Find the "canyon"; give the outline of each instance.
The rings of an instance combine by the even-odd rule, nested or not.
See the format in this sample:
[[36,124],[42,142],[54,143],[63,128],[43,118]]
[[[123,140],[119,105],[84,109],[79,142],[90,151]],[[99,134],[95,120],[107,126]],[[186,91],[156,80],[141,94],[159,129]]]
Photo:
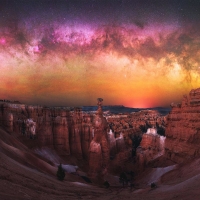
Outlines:
[[[89,172],[91,179],[105,172],[102,171],[111,171],[118,172],[126,170],[124,164],[131,161],[136,154],[136,150],[139,145],[144,133],[150,128],[156,128],[163,136],[166,122],[166,117],[161,115],[158,111],[152,110],[142,110],[138,112],[134,112],[129,114],[114,114],[103,113],[101,104],[95,113],[82,112],[81,108],[74,108],[72,111],[68,108],[51,108],[39,106],[31,106],[23,104],[18,104],[7,102],[1,102],[0,107],[0,126],[11,135],[15,137],[26,146],[36,152],[40,149],[45,148],[49,148],[55,150],[58,155],[62,157],[73,157],[77,161],[76,163],[84,161],[89,167]],[[100,123],[99,127],[97,127],[99,122]]]
[[[67,180],[72,182],[76,181],[83,185],[88,184],[83,177],[91,181],[93,186],[96,187],[103,185],[104,181],[108,180],[113,187],[119,187],[118,176],[123,172],[127,173],[134,172],[135,176],[135,185],[144,188],[142,180],[145,179],[145,184],[148,185],[152,182],[156,182],[161,184],[169,182],[168,175],[175,173],[179,168],[187,171],[186,166],[194,167],[195,176],[198,176],[197,164],[200,154],[199,136],[200,124],[200,88],[190,91],[189,96],[184,95],[181,104],[171,104],[171,111],[166,115],[161,114],[158,110],[142,110],[135,112],[119,114],[103,111],[102,106],[103,99],[99,98],[97,104],[97,110],[94,112],[85,112],[80,108],[35,106],[22,104],[18,102],[0,102],[0,129],[1,157],[8,161],[8,167],[12,168],[9,163],[11,159],[19,165],[24,165],[29,168],[37,170],[41,173],[50,175],[51,177],[55,176],[58,164],[62,163],[67,175]],[[10,175],[1,175],[2,180],[10,180]],[[102,194],[101,188],[97,193]]]

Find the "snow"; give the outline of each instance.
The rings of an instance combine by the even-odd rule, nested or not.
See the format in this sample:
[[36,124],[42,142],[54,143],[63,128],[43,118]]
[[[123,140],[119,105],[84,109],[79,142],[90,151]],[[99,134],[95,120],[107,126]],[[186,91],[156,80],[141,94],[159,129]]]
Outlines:
[[120,135],[118,138],[115,139],[118,140],[123,139],[123,134],[121,132]]
[[[165,147],[165,139],[167,138],[165,136],[160,136],[160,147],[161,147],[161,149],[163,149],[163,151],[164,151],[164,147]],[[164,152],[163,153],[164,153]]]
[[[62,168],[67,172],[69,173],[73,173],[77,171],[78,167],[79,166],[70,165],[66,165],[62,164]],[[58,163],[57,165],[59,165]]]
[[111,146],[111,147],[116,146],[116,140],[113,132],[112,131],[111,129],[110,132],[108,134],[109,142]]
[[73,184],[83,186],[90,187],[90,185],[83,183],[77,182],[73,182]]
[[148,128],[146,134],[150,134],[157,135],[157,129],[153,128]]
[[111,129],[110,130],[108,134],[113,135],[113,133]]
[[176,165],[171,165],[173,166],[170,166],[162,168],[154,168],[152,172],[151,174],[150,172],[150,174],[146,176],[146,179],[149,181],[146,183],[151,184],[153,182],[157,182],[163,174],[164,174],[170,171],[175,169],[176,167]]
[[34,152],[39,155],[49,160],[54,163],[58,163],[60,162],[60,158],[55,151],[52,150],[48,148],[42,147],[44,148],[38,148],[34,149]]
[[28,134],[32,135],[30,134],[35,135],[36,126],[36,122],[32,121],[34,120],[30,118],[31,119],[28,119],[25,121],[27,129],[27,133],[30,133]]

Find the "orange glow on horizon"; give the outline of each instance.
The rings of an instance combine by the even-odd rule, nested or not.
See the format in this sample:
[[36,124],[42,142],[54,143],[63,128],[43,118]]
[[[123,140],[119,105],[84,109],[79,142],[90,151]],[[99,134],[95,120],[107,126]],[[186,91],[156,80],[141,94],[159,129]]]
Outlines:
[[[198,88],[200,85],[200,73],[197,59],[199,52],[193,55],[186,51],[184,44],[182,52],[171,51],[167,51],[168,46],[166,43],[167,38],[172,32],[164,32],[162,36],[166,39],[161,39],[158,34],[153,35],[148,35],[152,27],[146,27],[147,31],[139,30],[131,34],[132,29],[129,30],[119,26],[107,30],[103,29],[90,35],[91,41],[81,45],[76,40],[72,41],[76,44],[67,43],[69,41],[58,41],[56,49],[51,49],[40,54],[32,52],[26,53],[17,46],[11,46],[8,52],[0,48],[1,69],[0,78],[1,82],[0,87],[0,99],[18,100],[22,102],[34,104],[75,106],[88,105],[95,105],[97,97],[102,97],[106,105],[111,105],[122,104],[126,106],[143,108],[147,107],[168,106],[172,102],[179,102],[183,94],[187,94],[192,88]],[[116,42],[112,37],[114,33],[119,41],[119,46],[115,46]],[[173,39],[176,40],[183,32],[177,31]],[[191,46],[187,46],[188,49],[192,48],[192,43]],[[174,33],[174,29],[170,30]],[[27,47],[29,51],[31,47]]]

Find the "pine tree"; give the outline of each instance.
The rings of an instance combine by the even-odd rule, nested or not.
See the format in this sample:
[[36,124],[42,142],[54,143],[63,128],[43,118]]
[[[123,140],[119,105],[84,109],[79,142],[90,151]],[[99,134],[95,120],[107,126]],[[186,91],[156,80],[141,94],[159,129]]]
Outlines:
[[63,181],[65,176],[65,172],[63,168],[62,167],[61,162],[60,165],[58,167],[57,176],[60,181]]
[[26,132],[26,125],[24,121],[22,122],[21,131],[24,136]]
[[125,172],[123,172],[121,174],[120,173],[119,182],[123,184],[123,188],[125,183],[127,184],[128,183],[128,179]]
[[109,188],[110,186],[109,182],[107,181],[105,181],[103,185],[105,188]]

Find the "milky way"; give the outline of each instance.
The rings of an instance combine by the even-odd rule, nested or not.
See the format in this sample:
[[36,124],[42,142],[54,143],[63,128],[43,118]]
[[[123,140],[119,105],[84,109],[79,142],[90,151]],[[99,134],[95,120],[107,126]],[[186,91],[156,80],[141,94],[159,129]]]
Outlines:
[[23,102],[33,104],[78,106],[83,105],[94,105],[97,97],[105,98],[105,104],[122,104],[133,107],[167,106],[173,101],[180,101],[183,95],[191,89],[200,86],[200,3],[196,1],[117,1],[61,1],[46,0],[42,1],[0,1],[0,99],[19,100]]

